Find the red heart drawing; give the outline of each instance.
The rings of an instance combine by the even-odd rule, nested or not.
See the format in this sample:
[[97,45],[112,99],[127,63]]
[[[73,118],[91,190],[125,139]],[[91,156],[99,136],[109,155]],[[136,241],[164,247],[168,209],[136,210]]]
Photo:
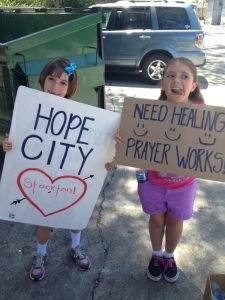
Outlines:
[[[45,217],[62,212],[77,204],[84,196],[87,190],[87,183],[83,179],[76,176],[72,176],[68,175],[62,176],[52,179],[47,173],[40,169],[36,168],[28,168],[19,173],[17,180],[17,184],[24,197],[28,200],[30,204],[38,210]],[[53,205],[56,198],[59,192],[59,190],[64,193],[70,191],[70,193],[66,195],[69,199],[66,204],[61,198],[57,201],[58,208],[47,213],[45,212],[46,208],[46,197],[48,201],[49,200],[48,205],[51,204]],[[35,194],[35,191],[41,187],[40,194],[43,194],[43,190],[46,189],[44,196],[43,195],[40,197],[45,197],[45,199],[38,199],[38,193]],[[35,180],[36,177],[39,177],[44,181],[38,185]],[[56,194],[53,200],[47,197],[52,192]],[[71,181],[73,186],[73,194],[71,191],[72,189],[66,188],[65,185],[69,187],[69,182],[71,185]],[[29,175],[34,177],[33,182],[29,181]],[[55,187],[53,184],[57,182],[58,186]],[[59,188],[60,183],[65,184]],[[42,183],[47,181],[45,185]],[[49,181],[52,186],[49,186]],[[27,180],[27,182],[24,181]]]

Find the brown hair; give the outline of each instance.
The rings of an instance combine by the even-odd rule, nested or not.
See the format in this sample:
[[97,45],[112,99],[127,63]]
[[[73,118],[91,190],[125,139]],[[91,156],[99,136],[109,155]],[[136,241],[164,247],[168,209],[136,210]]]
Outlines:
[[[56,58],[47,63],[41,72],[40,76],[39,77],[39,82],[41,86],[41,87],[43,91],[45,81],[47,76],[52,75],[60,77],[63,72],[65,72],[65,67],[70,64],[70,61],[68,59],[64,58]],[[74,70],[72,75],[69,76],[69,81],[67,94],[66,94],[65,98],[69,98],[73,96],[75,94],[77,87],[77,74],[75,70]]]
[[[176,62],[177,62],[181,63],[185,65],[189,68],[193,75],[193,81],[197,83],[197,87],[194,90],[194,91],[189,94],[189,100],[194,103],[204,103],[204,99],[201,93],[199,84],[197,80],[197,69],[193,63],[192,62],[192,61],[184,57],[181,57],[177,58],[173,58],[168,61],[164,70],[162,78],[164,77],[165,73],[169,66]],[[167,97],[164,91],[162,89],[159,98],[159,100],[166,100],[167,98]]]

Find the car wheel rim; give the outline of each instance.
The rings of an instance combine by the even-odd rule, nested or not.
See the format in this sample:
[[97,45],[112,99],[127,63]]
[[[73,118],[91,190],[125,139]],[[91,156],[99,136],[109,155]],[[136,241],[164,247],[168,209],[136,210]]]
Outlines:
[[166,63],[162,61],[158,60],[153,60],[155,61],[152,61],[150,65],[148,67],[147,71],[149,78],[151,78],[153,80],[161,80],[163,71],[166,65]]

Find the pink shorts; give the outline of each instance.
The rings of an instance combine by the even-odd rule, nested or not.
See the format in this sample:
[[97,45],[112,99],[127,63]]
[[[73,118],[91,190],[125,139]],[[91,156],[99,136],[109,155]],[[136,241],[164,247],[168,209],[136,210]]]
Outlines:
[[197,185],[197,180],[195,179],[190,183],[177,189],[171,189],[161,186],[153,184],[148,181],[143,183],[138,183],[138,192],[142,206],[144,212],[151,215],[158,214],[163,212],[167,212],[170,216],[180,220],[187,220],[191,218],[193,213],[193,207],[196,193]]

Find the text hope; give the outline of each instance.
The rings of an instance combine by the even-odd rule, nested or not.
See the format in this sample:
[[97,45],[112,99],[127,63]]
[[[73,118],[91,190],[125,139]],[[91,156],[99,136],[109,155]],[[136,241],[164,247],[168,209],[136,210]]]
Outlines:
[[[42,106],[43,105],[39,104],[33,129],[38,130],[39,134],[32,134],[27,136],[23,141],[21,149],[23,155],[26,159],[35,160],[39,159],[45,155],[47,158],[46,164],[49,165],[53,162],[54,155],[56,151],[56,149],[60,147],[62,151],[56,153],[61,153],[61,157],[56,156],[59,161],[59,168],[62,169],[63,167],[69,152],[73,149],[73,151],[78,151],[78,154],[81,160],[79,168],[78,175],[80,174],[88,157],[94,149],[89,146],[88,141],[88,135],[90,128],[90,124],[94,123],[95,119],[87,116],[82,117],[77,114],[68,114],[64,111],[56,111],[55,113],[55,108],[52,107],[48,113],[41,113]],[[52,140],[50,144],[50,149],[48,149],[44,146],[45,140],[40,134],[41,130],[49,138],[50,135],[55,136],[61,136],[63,141]],[[29,145],[35,142],[35,145],[40,144],[39,150],[36,146],[35,148],[35,153],[30,153],[29,149]],[[71,140],[72,138],[72,143],[66,142],[67,139]],[[68,136],[72,133],[72,137]]]

